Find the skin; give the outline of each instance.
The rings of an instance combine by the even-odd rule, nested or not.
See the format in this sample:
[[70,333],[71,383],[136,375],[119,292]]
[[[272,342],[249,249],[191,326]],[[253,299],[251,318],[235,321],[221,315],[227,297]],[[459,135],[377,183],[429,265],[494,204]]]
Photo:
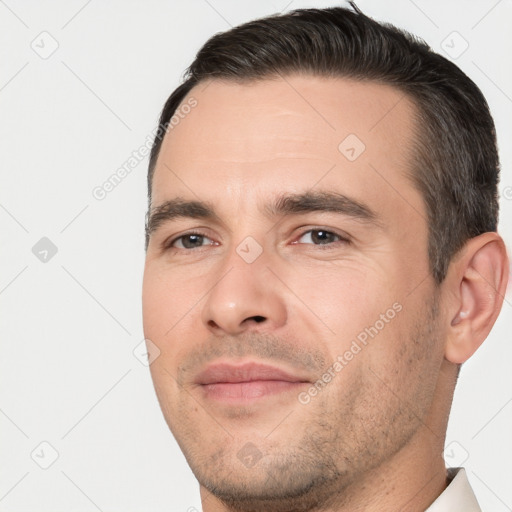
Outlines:
[[[156,167],[152,192],[152,210],[172,198],[209,202],[215,207],[216,219],[178,217],[162,223],[150,235],[142,290],[144,333],[161,352],[149,367],[164,417],[199,482],[204,511],[344,511],[425,510],[447,486],[442,454],[448,416],[459,364],[467,360],[485,338],[499,313],[507,279],[507,257],[503,242],[497,233],[486,233],[469,241],[451,265],[441,287],[433,283],[427,255],[427,216],[422,196],[405,175],[410,168],[416,106],[400,92],[386,85],[312,76],[292,76],[243,84],[215,81],[199,84],[190,94],[198,105],[166,135]],[[236,407],[208,399],[193,378],[206,364],[220,360],[234,362],[257,361],[278,366],[309,381],[299,391],[307,391],[347,351],[360,332],[377,322],[396,303],[402,308],[356,355],[307,404],[299,402],[297,389]],[[375,223],[324,210],[270,217],[261,206],[284,194],[323,191],[340,193],[368,206],[375,214]],[[367,148],[352,162],[337,147],[350,134],[355,134]],[[248,264],[236,249],[250,235],[263,250],[256,260]],[[186,249],[183,238],[169,244],[192,229],[203,234],[196,247]],[[330,235],[327,244],[319,243],[316,228],[346,237],[348,242]],[[257,462],[248,466],[239,454],[250,452]]]

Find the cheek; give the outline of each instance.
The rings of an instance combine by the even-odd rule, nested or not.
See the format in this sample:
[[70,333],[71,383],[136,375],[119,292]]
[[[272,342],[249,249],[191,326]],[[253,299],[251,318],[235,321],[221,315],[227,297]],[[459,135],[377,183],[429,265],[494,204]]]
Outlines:
[[[175,351],[178,346],[176,342],[178,329],[181,319],[189,308],[184,302],[178,284],[174,282],[160,265],[147,265],[144,274],[142,293],[142,306],[144,336],[157,346],[159,350],[159,355],[150,366],[151,375],[159,402],[166,419],[170,418],[170,410],[175,407],[174,403],[177,392],[175,363],[176,357]],[[183,292],[187,292],[186,286]]]
[[325,331],[327,340],[331,334],[334,343],[340,345],[340,348],[368,326],[378,320],[380,314],[385,312],[394,302],[392,289],[388,282],[389,272],[375,265],[362,264],[356,261],[345,261],[340,264],[299,270],[295,269],[293,273],[289,273],[287,277],[290,287],[304,306],[304,318],[314,319],[309,328],[314,332]]
[[158,339],[168,338],[172,334],[169,330],[184,318],[194,307],[201,295],[192,285],[192,281],[188,281],[175,272],[171,273],[160,265],[147,265],[144,274],[142,293],[143,317],[144,332],[146,337]]
[[207,330],[202,328],[201,309],[205,294],[209,287],[205,285],[205,280],[202,276],[191,277],[189,273],[171,271],[160,264],[147,267],[144,274],[142,299],[143,324],[144,336],[155,344],[160,351],[159,356],[150,367],[151,372],[155,385],[161,383],[161,390],[156,389],[158,394],[166,393],[168,396],[165,400],[169,401],[179,390],[175,387],[175,382],[170,376],[177,376],[177,366],[190,349],[191,343],[195,343],[207,334]]
[[167,323],[167,316],[166,312],[169,308],[170,294],[165,292],[167,287],[164,279],[158,279],[157,272],[149,270],[146,266],[144,274],[142,292],[142,302],[143,324],[145,337],[151,339],[158,334],[159,338],[161,335],[162,324]]

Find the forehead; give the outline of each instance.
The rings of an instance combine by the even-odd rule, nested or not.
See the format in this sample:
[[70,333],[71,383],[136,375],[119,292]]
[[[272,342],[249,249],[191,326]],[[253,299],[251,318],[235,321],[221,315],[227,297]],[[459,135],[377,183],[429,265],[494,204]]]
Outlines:
[[169,130],[164,139],[156,167],[153,184],[153,206],[175,196],[201,195],[201,199],[215,202],[219,196],[241,202],[244,197],[248,203],[251,196],[267,197],[277,191],[302,192],[313,187],[333,189],[354,197],[364,198],[385,209],[397,208],[397,200],[413,205],[422,210],[422,201],[406,175],[411,169],[411,157],[415,126],[413,103],[399,90],[382,84],[344,79],[294,75],[244,83],[238,83],[215,80],[197,85],[182,102],[192,104],[193,108],[183,109],[178,122]]

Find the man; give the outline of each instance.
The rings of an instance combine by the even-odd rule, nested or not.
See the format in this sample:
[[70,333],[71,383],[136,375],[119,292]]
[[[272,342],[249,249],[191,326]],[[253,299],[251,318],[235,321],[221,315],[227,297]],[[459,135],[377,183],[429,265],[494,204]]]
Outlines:
[[480,511],[463,469],[446,470],[442,455],[449,412],[459,369],[485,339],[499,314],[507,281],[508,259],[503,241],[496,231],[499,164],[493,122],[481,91],[457,67],[408,34],[369,19],[353,5],[351,9],[302,10],[251,22],[209,39],[190,67],[185,82],[172,93],[163,110],[148,169],[149,200],[143,297],[144,335],[160,352],[150,371],[164,416],[198,481],[204,511]]

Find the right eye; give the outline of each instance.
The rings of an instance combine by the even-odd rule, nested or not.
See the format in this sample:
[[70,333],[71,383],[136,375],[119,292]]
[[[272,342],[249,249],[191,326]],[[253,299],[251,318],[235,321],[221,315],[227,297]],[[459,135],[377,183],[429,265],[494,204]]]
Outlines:
[[[166,248],[173,248],[185,250],[193,249],[205,246],[206,245],[214,245],[215,242],[202,233],[196,232],[188,232],[174,239],[166,245]],[[206,244],[203,242],[208,241]]]

